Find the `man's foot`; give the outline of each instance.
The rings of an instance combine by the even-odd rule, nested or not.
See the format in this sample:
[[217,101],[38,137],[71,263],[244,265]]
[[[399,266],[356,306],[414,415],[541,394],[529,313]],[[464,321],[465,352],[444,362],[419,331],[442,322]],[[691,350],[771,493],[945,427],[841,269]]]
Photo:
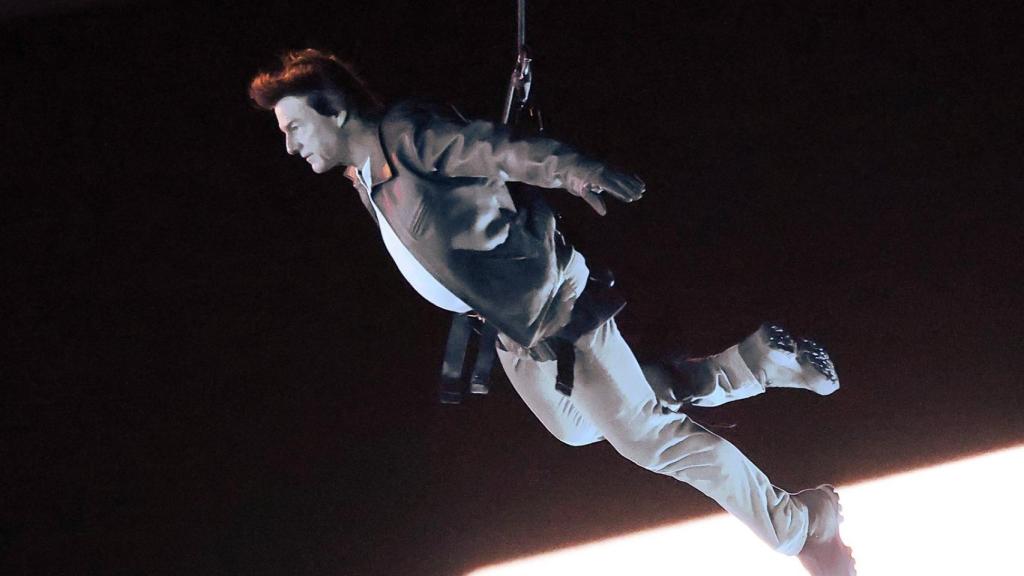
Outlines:
[[856,570],[852,549],[844,544],[839,533],[839,525],[842,519],[839,497],[832,485],[823,485],[813,489],[803,491],[793,495],[808,507],[809,515],[809,533],[805,544],[797,558],[812,576],[856,576]]
[[767,323],[761,326],[758,331],[739,344],[739,352],[755,377],[767,388],[795,388],[806,389],[821,395],[831,394],[840,387],[833,362],[825,349],[815,342],[807,339],[794,339],[787,330],[778,325]]

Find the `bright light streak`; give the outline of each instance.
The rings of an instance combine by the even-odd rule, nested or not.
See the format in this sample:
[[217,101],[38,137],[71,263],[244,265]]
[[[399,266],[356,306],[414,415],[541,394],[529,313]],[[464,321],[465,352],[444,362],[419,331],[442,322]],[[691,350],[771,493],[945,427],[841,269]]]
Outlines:
[[[840,529],[845,542],[853,548],[859,576],[928,575],[1024,576],[1024,445],[839,488],[845,520]],[[469,576],[628,575],[690,574],[779,576],[807,574],[796,559],[775,553],[738,522],[725,514],[710,517],[579,546],[475,570]]]

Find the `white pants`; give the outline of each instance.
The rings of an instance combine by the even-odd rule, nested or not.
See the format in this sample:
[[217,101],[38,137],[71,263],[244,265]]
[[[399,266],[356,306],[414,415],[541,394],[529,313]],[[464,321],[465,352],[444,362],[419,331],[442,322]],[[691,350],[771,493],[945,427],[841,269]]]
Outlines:
[[[556,361],[536,361],[522,352],[511,352],[498,347],[500,361],[514,388],[546,428],[561,441],[574,446],[584,445],[606,439],[620,454],[644,468],[673,477],[698,489],[748,526],[762,539],[779,552],[792,555],[801,551],[807,536],[809,523],[807,507],[788,493],[772,485],[767,477],[732,444],[698,424],[684,414],[664,411],[629,347],[612,319],[577,340],[573,391],[570,398],[555,390]],[[720,402],[750,396],[765,389],[761,387],[755,390],[737,389],[720,390]],[[501,335],[501,342],[511,349],[507,338]]]

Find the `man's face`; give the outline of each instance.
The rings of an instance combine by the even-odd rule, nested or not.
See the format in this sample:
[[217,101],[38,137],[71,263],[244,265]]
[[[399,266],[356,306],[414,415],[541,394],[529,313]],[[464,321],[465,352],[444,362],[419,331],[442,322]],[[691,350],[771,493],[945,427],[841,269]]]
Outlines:
[[287,153],[301,155],[311,166],[314,173],[323,173],[335,167],[346,163],[348,154],[346,143],[339,132],[346,116],[344,110],[335,116],[324,116],[308,105],[306,96],[285,96],[273,107],[279,128],[285,135]]

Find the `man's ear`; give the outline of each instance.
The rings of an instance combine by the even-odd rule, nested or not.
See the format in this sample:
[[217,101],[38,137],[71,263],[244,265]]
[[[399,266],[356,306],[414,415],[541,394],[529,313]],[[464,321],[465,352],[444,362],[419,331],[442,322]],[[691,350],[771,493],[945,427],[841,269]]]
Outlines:
[[347,119],[347,110],[341,110],[333,118],[337,128],[341,128]]

